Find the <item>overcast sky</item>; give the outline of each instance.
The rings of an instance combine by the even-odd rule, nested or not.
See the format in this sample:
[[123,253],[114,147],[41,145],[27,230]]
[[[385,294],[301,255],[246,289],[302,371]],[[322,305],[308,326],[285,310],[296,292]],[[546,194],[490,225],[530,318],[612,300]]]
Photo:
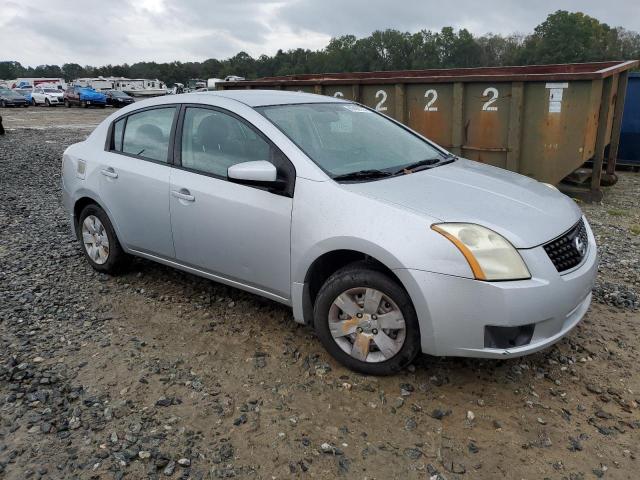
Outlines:
[[558,9],[585,12],[610,25],[640,31],[640,0],[576,0],[572,1],[530,0],[437,0],[225,0],[57,0],[53,2],[33,2],[26,7],[24,1],[0,0],[0,60],[16,60],[25,65],[76,63],[91,65],[133,63],[139,61],[199,61],[209,58],[223,59],[243,50],[254,56],[275,53],[279,48],[286,49],[299,47],[316,49],[325,46],[331,37],[346,34],[365,36],[377,29],[393,28],[413,32],[422,29],[439,30],[442,26],[465,27],[475,34],[494,33],[528,33],[550,13]]

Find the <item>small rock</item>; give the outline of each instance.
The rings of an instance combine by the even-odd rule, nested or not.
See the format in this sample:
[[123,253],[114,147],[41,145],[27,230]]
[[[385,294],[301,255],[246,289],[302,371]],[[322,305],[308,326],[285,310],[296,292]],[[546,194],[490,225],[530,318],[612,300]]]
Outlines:
[[238,426],[247,422],[247,416],[246,414],[242,414],[232,422],[236,426]]
[[444,410],[437,408],[432,411],[431,416],[433,418],[439,420],[441,420],[446,416],[450,415],[452,413],[451,410],[444,411]]
[[321,444],[320,449],[321,452],[326,454],[341,455],[344,453],[338,448],[326,442]]
[[589,392],[596,394],[600,394],[603,392],[601,388],[596,385],[592,384],[587,384],[586,387]]
[[70,421],[69,422],[69,428],[73,430],[80,428],[81,424],[81,422],[79,418],[77,417],[72,417]]
[[405,430],[410,431],[415,430],[417,427],[417,422],[412,418],[408,418],[405,423]]
[[421,457],[422,457],[423,453],[422,451],[416,448],[406,448],[404,451],[404,455],[408,458],[412,460],[417,460]]
[[166,476],[172,476],[174,472],[176,464],[174,461],[170,461],[165,468],[164,467],[163,474]]

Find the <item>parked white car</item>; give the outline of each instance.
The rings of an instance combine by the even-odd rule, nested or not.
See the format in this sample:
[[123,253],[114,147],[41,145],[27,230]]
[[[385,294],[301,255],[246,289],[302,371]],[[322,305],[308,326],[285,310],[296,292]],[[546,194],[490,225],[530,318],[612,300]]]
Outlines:
[[33,106],[39,105],[54,106],[63,104],[63,91],[56,88],[48,87],[36,87],[32,90],[31,97],[31,102]]

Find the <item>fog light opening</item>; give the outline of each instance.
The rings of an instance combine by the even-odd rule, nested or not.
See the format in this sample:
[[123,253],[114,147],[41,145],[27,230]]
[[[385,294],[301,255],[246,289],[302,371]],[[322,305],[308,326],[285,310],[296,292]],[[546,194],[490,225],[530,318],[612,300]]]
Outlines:
[[535,324],[530,324],[514,327],[485,326],[484,339],[484,347],[488,348],[505,349],[521,347],[530,343],[535,329]]

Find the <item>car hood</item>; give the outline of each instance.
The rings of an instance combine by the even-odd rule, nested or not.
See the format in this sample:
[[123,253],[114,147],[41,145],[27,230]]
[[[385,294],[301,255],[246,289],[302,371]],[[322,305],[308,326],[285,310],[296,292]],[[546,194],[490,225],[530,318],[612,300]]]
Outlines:
[[573,200],[560,192],[530,178],[502,169],[463,159],[452,163],[406,175],[369,182],[342,184],[345,189],[382,201],[400,206],[429,216],[438,221],[475,223],[491,229],[503,235],[517,248],[529,248],[545,243],[565,232],[579,220],[581,212]]

